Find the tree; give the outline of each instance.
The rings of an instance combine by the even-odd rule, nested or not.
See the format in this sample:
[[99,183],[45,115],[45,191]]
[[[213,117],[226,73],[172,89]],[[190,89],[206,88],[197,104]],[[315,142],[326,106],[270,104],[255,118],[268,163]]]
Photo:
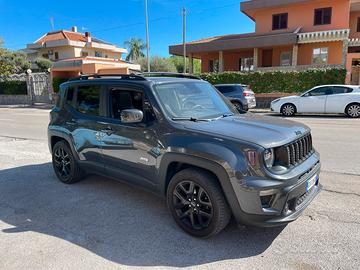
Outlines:
[[141,39],[133,38],[131,38],[131,39],[125,42],[125,46],[127,46],[129,50],[129,52],[126,58],[127,61],[135,61],[142,57],[145,57],[143,51],[146,47],[146,46]]
[[4,43],[3,39],[0,37],[0,48],[2,48]]
[[[167,58],[156,56],[152,57],[151,56],[150,65],[151,72],[177,72],[177,70],[175,66],[172,61],[168,58]],[[143,72],[147,72],[147,59],[144,57],[140,58],[139,58],[136,62],[141,65],[141,69]]]
[[[171,55],[170,60],[175,66],[178,73],[183,73],[184,71],[184,61],[182,56],[172,56]],[[197,59],[193,59],[193,73],[196,74],[200,74],[201,72],[201,61]],[[190,62],[188,58],[187,58],[186,62],[187,64],[187,68],[186,72],[189,73],[189,68]]]
[[26,54],[20,51],[12,51],[2,48],[0,48],[0,75],[7,75],[24,72],[31,67],[31,62],[27,59]]
[[35,59],[35,62],[41,71],[49,71],[47,70],[53,66],[52,60],[51,62],[49,59],[41,58],[42,57]]

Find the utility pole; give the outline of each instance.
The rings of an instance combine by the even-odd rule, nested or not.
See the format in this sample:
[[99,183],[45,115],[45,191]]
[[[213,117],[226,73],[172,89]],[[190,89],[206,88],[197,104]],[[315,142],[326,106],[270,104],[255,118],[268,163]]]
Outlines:
[[145,8],[145,12],[146,28],[146,41],[147,57],[147,67],[149,73],[150,71],[150,56],[149,49],[150,51],[149,44],[149,31],[148,14],[148,5],[147,0],[144,0]]
[[183,73],[186,74],[186,9],[184,6],[182,11],[183,19],[183,53],[184,69]]

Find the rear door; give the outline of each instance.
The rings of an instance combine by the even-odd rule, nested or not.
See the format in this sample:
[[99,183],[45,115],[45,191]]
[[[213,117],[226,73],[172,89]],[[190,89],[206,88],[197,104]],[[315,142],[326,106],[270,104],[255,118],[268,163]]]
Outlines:
[[353,90],[352,88],[344,86],[333,86],[333,88],[332,95],[327,96],[326,107],[326,112],[329,113],[344,113],[346,105],[350,103],[351,101],[351,94],[350,94]]
[[298,112],[303,113],[325,113],[325,109],[326,101],[327,97],[332,93],[332,87],[325,86],[323,87],[319,87],[311,91],[307,92],[307,93],[300,97],[298,106],[297,107]]
[[74,96],[72,101],[67,101],[67,103],[69,114],[66,120],[66,126],[71,132],[74,147],[78,154],[80,161],[94,169],[103,169],[102,153],[101,148],[101,132],[105,127],[101,122],[105,116],[104,97],[104,90],[101,85],[89,84],[90,85],[82,84],[74,88]]
[[[136,185],[142,186],[148,189],[154,190],[157,185],[156,169],[157,159],[160,155],[160,151],[161,145],[158,140],[156,131],[157,123],[155,115],[145,93],[141,87],[137,87],[125,85],[117,85],[115,86],[109,86],[107,90],[108,96],[107,102],[108,106],[107,118],[104,122],[107,127],[107,131],[102,138],[103,146],[103,155],[107,173],[113,177]],[[121,111],[127,109],[137,109],[143,111],[144,117],[142,123],[128,124],[121,122]]]

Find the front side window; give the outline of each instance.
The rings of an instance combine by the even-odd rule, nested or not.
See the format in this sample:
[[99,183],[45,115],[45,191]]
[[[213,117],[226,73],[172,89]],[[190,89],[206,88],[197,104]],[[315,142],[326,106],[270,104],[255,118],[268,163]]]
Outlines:
[[99,86],[93,85],[95,86],[79,86],[78,88],[77,95],[76,110],[84,114],[96,116],[99,116],[100,108],[100,97],[101,87]]
[[205,119],[209,119],[235,113],[232,108],[214,88],[212,85],[204,82],[187,82],[185,83],[170,83],[157,85],[155,91],[161,105],[168,116],[174,120],[184,118]]
[[325,8],[315,9],[314,14],[314,25],[322,25],[331,24],[332,13],[332,9],[330,6],[329,8]]
[[274,30],[287,29],[288,25],[288,13],[283,13],[281,14],[277,14],[273,15],[273,24],[272,29]]
[[318,88],[309,92],[307,96],[320,96],[332,94],[332,89],[329,87],[322,87]]
[[290,66],[292,61],[292,53],[290,52],[282,52],[280,56],[280,62],[281,66]]
[[239,70],[242,71],[252,71],[254,68],[254,58],[252,57],[248,57],[250,58],[241,58],[239,61]]
[[328,62],[328,48],[315,48],[314,50],[313,48],[313,52],[312,63],[315,64],[327,64]]

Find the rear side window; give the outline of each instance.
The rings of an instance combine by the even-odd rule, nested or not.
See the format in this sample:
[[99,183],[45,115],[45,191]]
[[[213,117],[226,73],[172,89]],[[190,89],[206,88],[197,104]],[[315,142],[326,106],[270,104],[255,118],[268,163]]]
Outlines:
[[231,86],[216,86],[216,87],[220,92],[224,94],[226,93],[230,93],[235,91],[235,88]]
[[84,114],[96,116],[99,116],[100,108],[100,97],[101,87],[99,86],[93,85],[95,86],[79,86],[78,88],[77,95],[76,110]]
[[353,92],[353,89],[351,88],[345,87],[335,86],[337,87],[333,87],[333,94],[340,94],[349,93]]

